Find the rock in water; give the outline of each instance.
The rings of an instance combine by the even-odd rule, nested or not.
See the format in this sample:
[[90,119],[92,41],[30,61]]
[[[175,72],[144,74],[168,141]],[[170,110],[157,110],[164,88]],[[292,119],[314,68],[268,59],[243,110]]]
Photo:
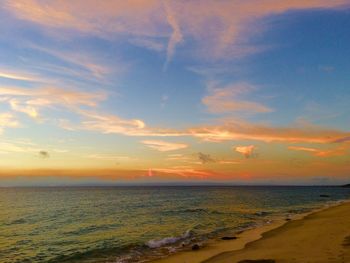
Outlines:
[[330,195],[324,194],[320,194],[320,197],[328,197],[326,198],[330,197]]
[[225,240],[234,240],[238,238],[234,236],[233,236],[225,236],[220,239]]
[[195,251],[200,249],[199,245],[198,244],[194,244],[192,247],[192,250]]

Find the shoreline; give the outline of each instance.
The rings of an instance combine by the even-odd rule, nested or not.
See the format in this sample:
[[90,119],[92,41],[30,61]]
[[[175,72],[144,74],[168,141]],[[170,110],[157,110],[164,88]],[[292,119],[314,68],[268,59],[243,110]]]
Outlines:
[[246,249],[252,244],[261,241],[263,244],[265,236],[280,229],[288,228],[287,226],[295,222],[303,222],[308,217],[343,206],[349,206],[349,224],[350,222],[350,200],[342,200],[325,203],[323,206],[301,214],[294,214],[289,217],[283,216],[282,215],[272,220],[272,223],[268,223],[248,229],[234,235],[238,239],[230,240],[222,240],[220,237],[207,241],[203,247],[195,251],[189,250],[180,251],[163,258],[149,261],[153,263],[205,263],[213,263],[226,262],[222,260],[227,257],[227,262],[233,262],[229,255],[237,253],[244,254]]

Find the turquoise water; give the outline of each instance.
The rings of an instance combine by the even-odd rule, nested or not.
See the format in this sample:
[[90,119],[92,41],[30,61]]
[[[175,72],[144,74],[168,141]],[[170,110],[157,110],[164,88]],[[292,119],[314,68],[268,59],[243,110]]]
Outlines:
[[[0,262],[142,262],[164,256],[189,247],[194,243],[204,243],[208,239],[220,236],[227,232],[234,232],[266,222],[276,216],[304,212],[322,206],[327,202],[341,200],[349,198],[350,190],[346,188],[334,187],[218,187],[210,186],[190,187],[136,187],[26,188],[0,188]],[[319,194],[329,194],[330,198],[322,198]]]

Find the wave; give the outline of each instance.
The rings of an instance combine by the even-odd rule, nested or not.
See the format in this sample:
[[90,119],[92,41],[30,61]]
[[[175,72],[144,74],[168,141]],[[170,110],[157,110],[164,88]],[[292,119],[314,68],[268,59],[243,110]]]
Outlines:
[[72,230],[62,232],[63,235],[78,236],[95,232],[100,231],[107,231],[115,228],[120,226],[121,225],[116,223],[114,224],[96,225],[92,225],[84,227],[82,227]]
[[162,212],[165,214],[176,214],[174,215],[183,214],[188,214],[192,213],[197,214],[220,214],[225,215],[238,214],[238,212],[230,211],[222,211],[209,209],[203,208],[186,208],[188,209],[172,210],[167,210]]
[[199,208],[194,208],[192,209],[185,209],[181,211],[184,212],[191,212],[189,213],[193,212],[195,213],[198,212],[208,212],[208,210],[207,209]]
[[16,219],[10,222],[4,224],[7,225],[11,225],[24,224],[28,222],[23,218],[19,218],[21,219]]
[[156,240],[151,240],[145,243],[150,248],[157,248],[168,245],[176,243],[180,241],[183,241],[191,237],[192,236],[192,232],[191,230],[187,230],[183,235],[176,237],[166,237],[162,239]]
[[254,215],[259,216],[266,216],[272,213],[268,211],[260,211],[255,213],[254,214]]
[[[107,262],[126,263],[136,262],[140,263],[142,258],[146,257],[149,248],[140,243],[135,243],[124,245],[110,244],[106,244],[100,245],[93,247],[88,247],[79,251],[74,250],[70,249],[65,251],[59,255],[56,256],[47,261],[49,263],[72,263],[85,262],[94,263]],[[33,262],[39,262],[39,258],[33,258]]]

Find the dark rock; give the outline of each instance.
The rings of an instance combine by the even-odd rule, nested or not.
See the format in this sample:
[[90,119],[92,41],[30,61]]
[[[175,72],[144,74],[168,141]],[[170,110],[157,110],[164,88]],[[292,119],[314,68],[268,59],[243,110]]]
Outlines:
[[350,236],[349,236],[345,237],[345,238],[342,244],[344,247],[350,247]]
[[220,239],[225,240],[234,240],[238,238],[234,236],[233,236],[225,236]]
[[343,185],[340,187],[349,188],[350,188],[350,184],[345,184],[347,185]]
[[259,259],[257,260],[242,260],[237,263],[275,263],[276,261],[272,259]]
[[320,194],[320,197],[326,197],[326,198],[330,197],[330,195],[324,194]]
[[291,219],[290,218],[286,218],[286,221],[291,221]]
[[199,245],[198,244],[194,244],[192,247],[192,250],[195,251],[200,249]]

